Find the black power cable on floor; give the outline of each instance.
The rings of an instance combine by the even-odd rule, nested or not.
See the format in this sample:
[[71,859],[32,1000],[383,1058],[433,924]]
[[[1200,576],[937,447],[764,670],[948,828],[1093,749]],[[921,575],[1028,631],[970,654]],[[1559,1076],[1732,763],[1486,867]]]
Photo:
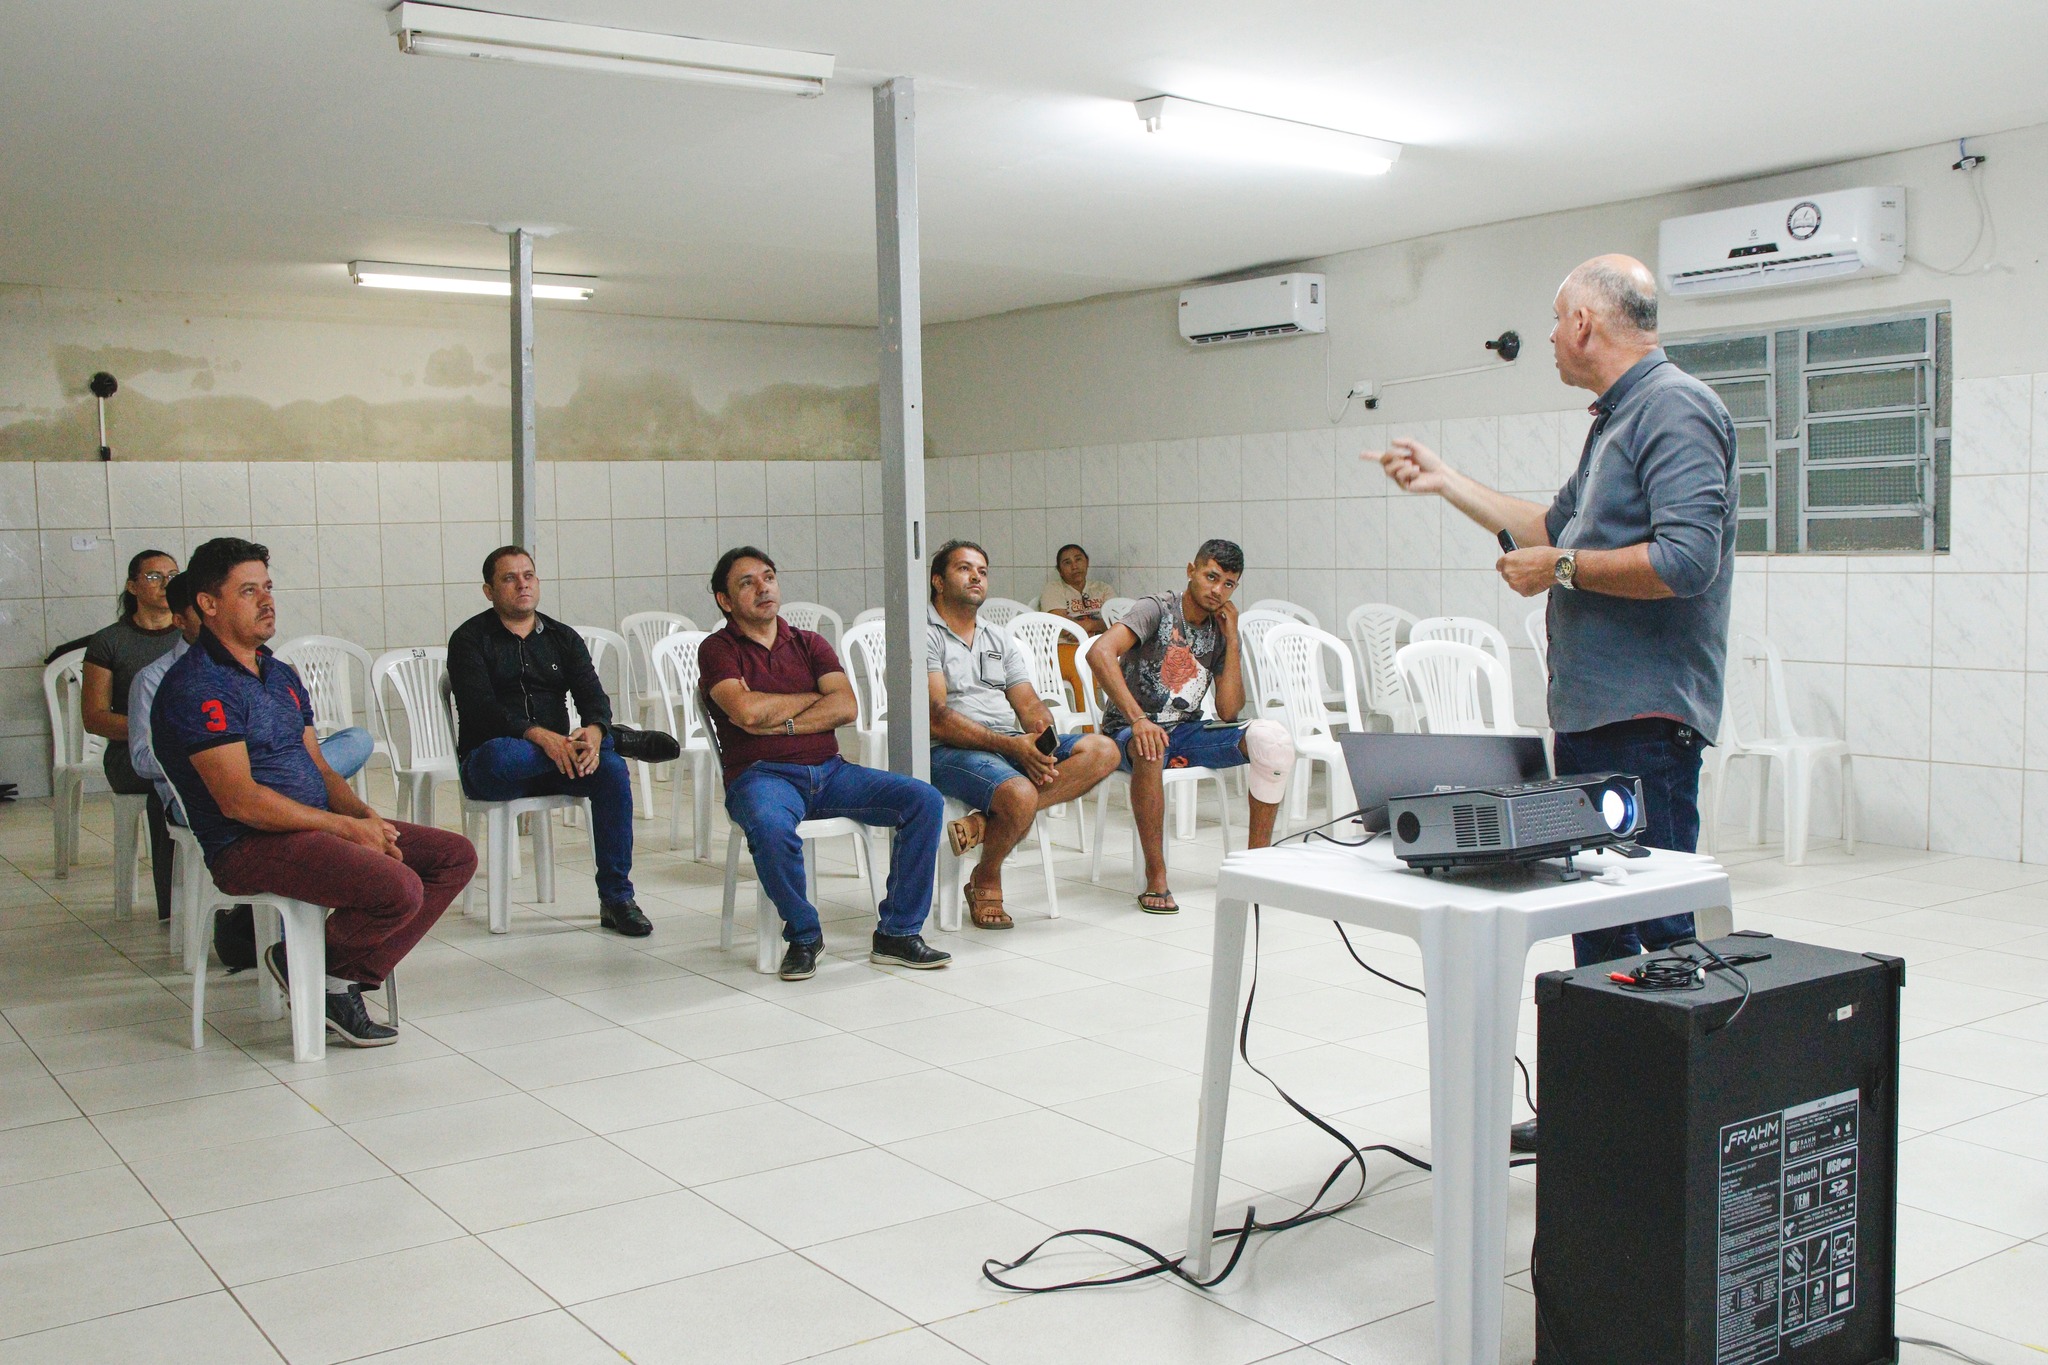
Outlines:
[[[1246,1066],[1267,1083],[1290,1109],[1341,1144],[1347,1153],[1298,1212],[1280,1220],[1259,1222],[1255,1205],[1247,1207],[1244,1221],[1236,1227],[1211,1230],[1210,1239],[1235,1238],[1223,1269],[1204,1280],[1183,1269],[1188,1252],[1172,1257],[1134,1238],[1105,1229],[1077,1228],[1053,1233],[1012,1261],[990,1258],[982,1264],[982,1275],[991,1283],[1011,1292],[1040,1293],[1120,1285],[1168,1273],[1197,1288],[1214,1287],[1235,1271],[1253,1234],[1283,1231],[1327,1219],[1355,1205],[1364,1197],[1369,1184],[1365,1152],[1383,1152],[1424,1172],[1431,1169],[1430,1163],[1391,1144],[1357,1144],[1333,1125],[1298,1102],[1251,1059],[1247,1045],[1258,987],[1262,909],[1256,902],[1250,906],[1252,921],[1252,972],[1237,1039],[1237,1051]],[[1096,1238],[1138,1251],[1150,1260],[1130,1270],[1048,1285],[1025,1285],[1002,1277],[1027,1263],[1052,1243],[1071,1238]],[[1322,831],[1358,817],[1356,811],[1279,841],[1319,839],[1349,847],[1362,847],[1378,835],[1359,840],[1335,839]],[[1340,1204],[1320,1208],[1323,1199],[1353,1166],[1358,1174],[1358,1188]],[[1510,1165],[1531,1164],[1531,1158]]]

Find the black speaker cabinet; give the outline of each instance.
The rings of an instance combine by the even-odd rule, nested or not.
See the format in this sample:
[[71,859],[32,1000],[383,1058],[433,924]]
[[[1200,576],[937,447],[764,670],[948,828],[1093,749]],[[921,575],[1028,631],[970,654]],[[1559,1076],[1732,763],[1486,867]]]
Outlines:
[[1748,1003],[1730,1025],[1743,992],[1728,972],[1713,971],[1699,990],[1643,993],[1609,979],[1644,957],[1538,977],[1540,1141],[1535,1273],[1538,1365],[1868,1365],[1896,1360],[1894,1278],[1901,959],[1834,950],[1761,935],[1738,935],[1711,943],[1724,957],[1762,952],[1770,958],[1741,967],[1752,987]]

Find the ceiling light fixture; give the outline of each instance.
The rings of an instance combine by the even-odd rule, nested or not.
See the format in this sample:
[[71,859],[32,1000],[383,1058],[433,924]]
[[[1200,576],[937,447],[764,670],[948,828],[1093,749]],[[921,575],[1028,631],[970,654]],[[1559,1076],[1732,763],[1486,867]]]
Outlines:
[[1384,175],[1401,155],[1402,145],[1377,138],[1165,95],[1139,100],[1134,105],[1148,132],[1234,158],[1364,175]]
[[400,50],[408,54],[508,61],[581,70],[613,72],[814,97],[820,96],[834,69],[835,56],[512,15],[404,0],[388,12],[389,29],[398,39]]
[[[507,270],[428,266],[359,260],[347,264],[352,282],[363,287],[505,297],[510,297],[511,286]],[[535,273],[532,295],[537,299],[584,301],[593,297],[598,280],[589,276]]]

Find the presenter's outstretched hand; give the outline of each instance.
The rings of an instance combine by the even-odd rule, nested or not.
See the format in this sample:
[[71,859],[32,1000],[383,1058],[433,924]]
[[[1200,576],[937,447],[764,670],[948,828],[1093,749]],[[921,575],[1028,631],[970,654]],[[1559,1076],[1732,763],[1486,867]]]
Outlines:
[[1453,472],[1437,453],[1422,443],[1406,437],[1398,437],[1391,441],[1386,451],[1364,451],[1360,459],[1377,460],[1387,475],[1405,491],[1422,494],[1443,494]]
[[1519,549],[1502,555],[1497,561],[1496,570],[1510,588],[1524,597],[1533,597],[1557,585],[1555,574],[1556,564],[1562,553],[1558,548],[1547,546],[1534,546]]

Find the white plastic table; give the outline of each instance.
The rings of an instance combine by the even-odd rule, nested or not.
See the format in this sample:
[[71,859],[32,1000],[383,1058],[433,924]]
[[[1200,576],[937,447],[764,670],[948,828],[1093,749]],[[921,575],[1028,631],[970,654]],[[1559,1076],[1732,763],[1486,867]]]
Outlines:
[[1731,905],[1728,877],[1708,856],[1659,851],[1638,860],[1611,854],[1581,856],[1582,881],[1561,882],[1553,864],[1431,877],[1404,867],[1384,839],[1359,849],[1320,843],[1239,852],[1226,859],[1219,874],[1207,1040],[1188,1231],[1189,1260],[1199,1277],[1209,1272],[1250,903],[1410,936],[1422,949],[1430,1057],[1437,1359],[1445,1365],[1486,1365],[1499,1359],[1516,1027],[1529,947],[1541,939]]

